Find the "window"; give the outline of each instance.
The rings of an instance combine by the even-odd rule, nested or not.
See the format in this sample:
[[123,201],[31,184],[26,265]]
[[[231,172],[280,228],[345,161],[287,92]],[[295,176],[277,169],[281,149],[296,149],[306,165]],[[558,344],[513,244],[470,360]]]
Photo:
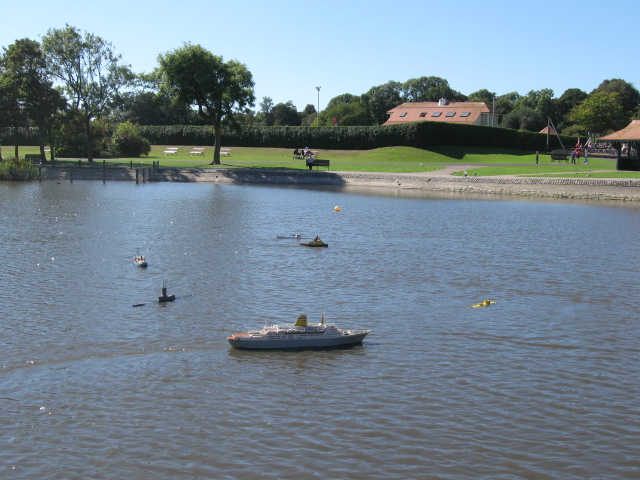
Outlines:
[[447,112],[446,115],[446,117],[454,117],[456,112]]
[[402,112],[400,115],[400,117],[403,117],[407,115],[407,112]]
[[470,112],[463,112],[459,115],[462,117],[468,117],[470,114]]
[[419,115],[419,117],[425,117],[427,113],[428,112],[421,112]]
[[443,112],[433,112],[431,116],[433,117],[437,117],[441,116],[441,113]]

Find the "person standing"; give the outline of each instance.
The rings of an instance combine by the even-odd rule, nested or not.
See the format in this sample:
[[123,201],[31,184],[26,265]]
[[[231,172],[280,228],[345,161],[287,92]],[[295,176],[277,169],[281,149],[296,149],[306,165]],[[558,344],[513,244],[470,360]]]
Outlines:
[[535,155],[536,164],[538,164],[539,157],[539,153],[540,152],[536,151],[536,157]]

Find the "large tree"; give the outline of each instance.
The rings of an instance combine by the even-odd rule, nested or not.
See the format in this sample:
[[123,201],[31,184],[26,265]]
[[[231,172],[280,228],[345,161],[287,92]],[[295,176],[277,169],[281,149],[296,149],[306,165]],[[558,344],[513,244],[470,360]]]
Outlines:
[[91,129],[92,119],[98,118],[107,113],[120,99],[120,90],[133,84],[135,77],[131,71],[130,66],[121,64],[121,56],[115,54],[112,44],[86,31],[83,35],[77,28],[67,25],[62,29],[49,29],[43,40],[43,49],[52,74],[63,83],[65,92],[72,106],[82,118],[86,134],[88,160],[93,162],[93,147]]
[[205,123],[188,104],[178,102],[164,92],[160,91],[158,81],[154,73],[149,74],[142,74],[138,76],[139,81],[136,90],[128,91],[123,95],[123,103],[118,111],[114,111],[114,120],[119,123],[126,121],[141,125],[201,125]]
[[320,116],[320,124],[324,126],[330,126],[334,125],[345,126],[368,126],[368,116],[366,107],[364,103],[358,100],[358,101],[346,103],[335,103],[333,106],[325,108]]
[[527,106],[524,106],[507,114],[502,118],[501,127],[530,131],[539,131],[546,123],[546,118],[542,117],[537,111],[532,108]]
[[162,88],[181,101],[196,107],[200,116],[213,127],[215,139],[214,155],[212,164],[220,164],[221,133],[223,123],[238,127],[234,114],[254,105],[255,98],[252,75],[245,65],[233,60],[224,62],[222,57],[214,55],[199,45],[186,44],[182,47],[158,56],[159,67],[158,72]]
[[428,77],[424,76],[417,78],[409,79],[403,85],[404,95],[405,101],[412,102],[436,102],[443,98],[451,101],[466,101],[466,96],[452,89],[447,80],[439,77],[431,76]]
[[567,125],[569,112],[575,107],[585,100],[588,96],[587,93],[577,88],[570,88],[565,91],[560,98],[554,100],[555,106],[553,119],[557,127],[561,130]]
[[[14,107],[19,109],[23,117],[28,119],[38,127],[41,161],[46,161],[44,146],[46,142],[47,133],[51,131],[51,126],[57,114],[65,108],[66,104],[60,92],[53,88],[52,83],[40,44],[35,41],[26,38],[17,41],[6,49],[0,62],[2,66],[2,82],[5,87],[11,86],[10,91],[14,93],[13,100],[18,103]],[[53,147],[51,153],[53,158]]]
[[276,104],[271,111],[274,126],[301,126],[301,121],[295,106],[291,100],[287,101],[289,102]]
[[19,153],[18,131],[19,127],[25,126],[27,121],[23,98],[21,94],[20,83],[6,62],[5,55],[0,62],[0,126],[12,129],[15,137],[14,146],[14,154],[17,158]]
[[468,102],[484,102],[491,109],[495,101],[496,96],[496,92],[491,92],[486,89],[482,89],[472,93],[468,97]]
[[605,80],[590,94],[592,95],[597,92],[602,92],[617,93],[619,96],[619,101],[626,114],[630,116],[636,114],[640,105],[640,93],[632,84],[621,79],[613,79],[609,80]]
[[385,84],[373,87],[366,93],[362,95],[362,99],[367,108],[370,125],[380,125],[385,122],[388,117],[387,112],[393,108],[402,104],[405,100],[401,83],[394,81],[390,81]]
[[627,112],[623,108],[619,93],[613,92],[599,91],[592,94],[580,104],[572,109],[569,115],[569,120],[581,128],[583,134],[590,133],[600,135],[623,128],[630,122],[630,117]]
[[273,101],[271,97],[264,96],[260,105],[260,110],[257,115],[257,119],[260,125],[267,126],[273,126],[273,118],[272,111],[274,107]]

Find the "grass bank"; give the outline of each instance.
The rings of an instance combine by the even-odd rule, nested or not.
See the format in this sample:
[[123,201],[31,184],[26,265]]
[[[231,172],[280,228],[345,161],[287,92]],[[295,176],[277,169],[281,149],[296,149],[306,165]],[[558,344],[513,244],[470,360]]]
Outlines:
[[[459,165],[465,168],[468,175],[491,176],[511,175],[534,176],[613,178],[640,178],[640,172],[623,172],[615,170],[615,159],[589,158],[589,165],[551,162],[549,155],[539,155],[539,164],[535,163],[535,154],[515,150],[441,146],[428,151],[407,147],[390,147],[364,151],[346,150],[320,150],[318,157],[331,161],[331,171],[410,173],[435,171],[451,165]],[[292,149],[231,147],[231,157],[221,157],[221,168],[277,170],[300,170],[307,169],[303,160],[293,160]],[[161,166],[184,168],[210,168],[213,155],[213,146],[192,146],[206,149],[203,156],[189,156],[190,146],[179,146],[177,155],[167,155],[163,153],[167,146],[155,145],[148,156],[136,158],[106,159],[108,165],[141,166],[150,166],[153,161],[159,161]],[[20,147],[20,155],[39,153],[38,147]],[[77,164],[78,159],[59,159],[60,163]],[[13,152],[13,146],[2,146],[3,153]],[[464,175],[462,168],[453,175]]]

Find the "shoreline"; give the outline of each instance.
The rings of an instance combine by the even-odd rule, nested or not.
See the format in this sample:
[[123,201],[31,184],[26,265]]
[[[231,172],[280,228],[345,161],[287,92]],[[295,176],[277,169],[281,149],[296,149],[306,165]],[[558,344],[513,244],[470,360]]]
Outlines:
[[640,201],[640,180],[630,179],[606,179],[523,177],[508,176],[492,177],[471,176],[467,177],[451,176],[452,172],[470,169],[474,166],[454,165],[438,171],[412,174],[374,173],[363,172],[294,170],[290,171],[211,168],[204,169],[196,168],[162,168],[154,169],[150,167],[134,168],[49,168],[43,169],[41,180],[71,180],[133,181],[137,183],[158,182],[195,182],[237,184],[275,184],[292,185],[380,187],[407,190],[418,190],[462,194],[500,195],[607,201]]
[[[586,179],[526,177],[462,177],[452,176],[445,171],[410,174],[372,173],[360,172],[319,171],[286,172],[213,169],[208,173],[190,170],[175,173],[161,171],[155,181],[186,181],[224,183],[247,183],[270,184],[378,187],[408,190],[422,190],[463,194],[505,195],[518,196],[617,201],[640,201],[640,180],[626,179]],[[455,172],[472,167],[455,166]]]

